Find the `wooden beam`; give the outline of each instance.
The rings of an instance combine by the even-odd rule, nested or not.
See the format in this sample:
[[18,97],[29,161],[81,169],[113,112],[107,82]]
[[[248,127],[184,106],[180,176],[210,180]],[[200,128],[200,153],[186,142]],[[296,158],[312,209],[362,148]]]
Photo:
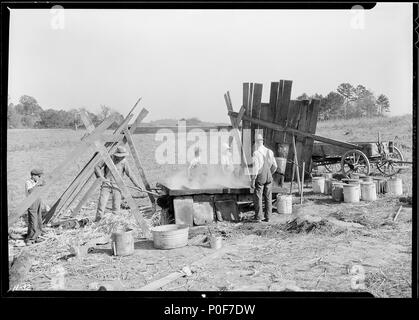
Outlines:
[[109,169],[116,182],[117,185],[126,199],[130,207],[131,211],[135,218],[142,231],[145,238],[150,238],[150,232],[149,228],[147,224],[143,218],[138,208],[138,206],[132,197],[117,169],[108,152],[104,146],[97,142],[93,143],[96,147],[106,165]]
[[[242,139],[242,146],[243,150],[242,157],[247,157],[247,156],[251,157],[251,132],[246,132],[251,129],[251,122],[242,120],[242,135],[241,133]],[[243,102],[242,104],[245,108],[245,114],[243,115],[251,116],[250,93],[250,84],[248,83],[243,83]]]
[[[357,145],[346,142],[344,142],[337,140],[327,138],[306,132],[302,132],[297,129],[294,129],[287,127],[282,126],[275,123],[257,119],[243,115],[243,119],[248,121],[253,122],[274,130],[287,132],[304,137],[308,137],[312,138],[316,141],[319,141],[333,145],[339,146],[343,148],[350,149],[359,149],[361,148]],[[233,117],[237,117],[237,112],[228,112]]]
[[[238,125],[236,121],[236,117],[234,117],[230,116],[230,120],[233,127],[232,131],[239,151],[242,155],[243,167],[245,171],[245,176],[246,174],[249,179],[249,183],[251,179],[250,174],[247,163],[247,160],[245,155],[243,155],[242,143],[239,130],[238,129]],[[233,112],[233,108],[231,104],[231,100],[228,99],[229,93],[228,91],[224,96],[226,103],[227,108],[229,113]]]
[[70,153],[66,159],[50,173],[45,175],[45,180],[48,182],[43,187],[37,188],[17,207],[16,211],[11,214],[8,218],[8,225],[9,227],[13,225],[21,215],[25,213],[27,209],[31,206],[34,201],[39,198],[46,194],[54,183],[59,181],[65,171],[78,157],[87,152],[90,147],[90,143],[94,141],[98,140],[105,130],[115,121],[115,117],[111,115],[111,116],[105,119],[90,135],[86,136],[82,139],[83,143]]
[[[317,123],[318,119],[318,115],[320,104],[320,100],[314,99],[312,99],[309,106],[309,112],[307,122],[308,123],[307,132],[310,133],[314,134],[316,131]],[[307,137],[305,142],[304,155],[304,160],[306,164],[307,168],[306,172],[311,172],[312,166],[312,156],[314,141],[312,138]]]
[[[276,111],[275,119],[275,123],[285,126],[287,125],[287,119],[288,113],[291,94],[292,85],[292,81],[288,80],[280,80],[277,104]],[[276,143],[284,143],[286,134],[282,132],[276,132],[274,140],[275,140],[275,151],[276,149]]]
[[236,119],[237,126],[239,126],[243,116],[246,111],[246,108],[243,106],[242,105],[239,111],[238,115]]
[[[309,103],[309,100],[303,100],[302,103],[300,110],[300,116],[298,124],[298,127],[297,127],[300,132],[307,132],[307,119]],[[306,137],[297,136],[295,140],[296,144],[298,160],[299,164],[301,165],[304,159],[305,145],[305,143]],[[301,167],[298,167],[298,170],[301,170]]]
[[62,210],[70,203],[74,200],[74,197],[81,188],[85,184],[93,169],[96,164],[94,160],[95,158],[94,155],[80,172],[79,172],[77,176],[68,187],[57,201],[57,205],[55,203],[45,216],[44,221],[45,224],[52,220],[60,215]]
[[[302,103],[301,101],[295,100],[291,100],[289,106],[287,118],[288,123],[288,127],[293,129],[297,129],[300,115],[300,110]],[[285,172],[285,180],[287,180],[291,177],[293,179],[294,172],[289,170],[295,170],[295,167],[293,167],[287,166]],[[286,137],[285,141],[290,147],[293,139],[293,135],[292,135],[287,132],[284,133],[286,133]],[[290,161],[294,161],[294,152],[293,148],[289,147],[288,160]]]
[[[259,83],[255,83],[253,87],[252,104],[252,117],[255,118],[260,119],[261,106],[261,102],[263,85]],[[252,125],[252,146],[254,145],[255,137],[257,130],[255,129],[259,129],[259,125],[253,124]]]
[[[72,205],[75,200],[79,198],[79,197],[85,190],[86,185],[88,185],[92,179],[92,175],[89,175],[86,179],[86,180],[79,184],[77,187],[58,212],[57,211],[57,216],[61,215],[61,214],[66,212],[71,205]],[[53,217],[54,219],[56,218],[54,217]]]
[[[276,118],[275,117],[275,113],[278,95],[279,86],[279,82],[271,82],[270,92],[269,107],[268,111],[267,118],[261,119],[267,121],[271,121]],[[274,134],[275,136],[275,131],[269,128],[268,127],[267,135],[268,133],[267,140],[267,146],[273,150],[275,147],[275,143],[273,142]]]
[[[90,196],[94,191],[101,183],[100,179],[94,180],[94,182],[79,202],[71,215],[72,217],[78,214],[82,207],[86,202]],[[132,125],[128,127],[131,133],[135,131],[137,127],[147,115],[149,111],[143,108]],[[115,134],[119,134],[128,124],[129,120],[132,118],[132,114],[128,114],[125,120],[120,126]],[[119,145],[121,145],[126,139],[124,135],[123,136],[124,138],[120,140],[113,145],[111,144],[111,148],[109,149],[109,153],[113,153]],[[97,161],[98,165],[101,167],[103,166],[104,162],[100,160],[100,156],[98,154]],[[92,175],[96,175],[93,172]]]
[[[135,131],[130,134],[155,134],[159,132],[161,130],[169,130],[173,132],[178,132],[179,128],[178,126],[140,126],[142,127],[137,127]],[[204,132],[217,131],[225,130],[230,131],[233,127],[230,125],[216,125],[206,126],[208,125],[202,126],[199,125],[195,126],[186,126],[185,128],[186,132],[190,132],[190,131],[198,129],[204,131]]]
[[[83,188],[86,184],[91,175],[91,173],[96,165],[103,166],[103,162],[99,164],[100,160],[100,156],[96,153],[79,173],[75,180],[71,183],[67,189],[62,195],[59,200],[58,204],[53,206],[44,219],[44,223],[48,223],[49,221],[59,217],[61,213],[67,209],[78,195],[78,194]],[[91,134],[95,129],[95,128],[88,115],[86,111],[82,110],[79,114],[89,134]],[[123,129],[127,126],[133,115],[131,113],[134,109],[133,107],[130,112],[114,132],[114,137],[118,137],[120,142],[123,136],[118,136]],[[105,144],[112,150],[117,146],[112,146],[115,142],[108,143]]]
[[[83,196],[71,214],[70,217],[74,217],[78,214],[85,203],[91,195],[101,184],[102,183],[100,179],[98,178],[96,178],[92,184]],[[94,177],[96,173],[92,173],[91,177],[89,178]]]
[[[131,135],[129,131],[126,130],[124,133],[129,146],[131,150],[131,154],[133,158],[137,168],[138,169],[143,183],[146,190],[151,192],[151,188],[146,177],[140,158],[134,143]],[[148,196],[152,204],[155,205],[156,202],[154,197],[149,193],[147,193]]]
[[292,139],[292,145],[294,154],[294,158],[293,160],[295,164],[294,169],[295,167],[297,179],[299,191],[301,193],[300,177],[299,172],[299,166],[298,155],[296,147],[295,137],[293,134]]

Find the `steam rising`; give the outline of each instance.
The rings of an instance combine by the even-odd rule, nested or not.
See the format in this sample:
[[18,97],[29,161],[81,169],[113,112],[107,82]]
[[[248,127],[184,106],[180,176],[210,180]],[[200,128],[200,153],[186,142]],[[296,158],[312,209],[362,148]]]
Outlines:
[[249,187],[249,179],[242,174],[225,174],[220,166],[212,165],[205,165],[201,167],[199,174],[193,177],[188,177],[186,169],[180,171],[163,181],[164,185],[171,189],[200,189],[223,188],[242,188]]

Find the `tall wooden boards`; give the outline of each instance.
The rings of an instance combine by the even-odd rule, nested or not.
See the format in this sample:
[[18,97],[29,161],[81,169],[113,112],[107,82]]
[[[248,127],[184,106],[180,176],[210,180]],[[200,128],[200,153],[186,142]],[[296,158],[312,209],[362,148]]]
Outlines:
[[[267,118],[262,119],[268,121],[274,121],[276,112],[277,106],[279,87],[279,82],[271,82],[270,95],[269,106],[267,114]],[[267,146],[268,147],[273,150],[275,147],[275,143],[273,142],[275,135],[275,131],[271,129],[268,129],[267,132],[266,140],[265,142]]]
[[[291,100],[289,106],[287,118],[288,123],[287,124],[288,128],[297,129],[300,116],[300,111],[302,103],[303,102],[299,101]],[[285,174],[285,180],[287,181],[292,178],[292,165],[290,164],[294,162],[294,151],[292,147],[291,147],[293,135],[284,131],[285,137],[285,143],[289,144],[288,159]]]
[[[320,100],[313,99],[311,100],[308,108],[307,121],[307,132],[314,134],[316,131],[318,116],[319,109],[320,105]],[[311,173],[312,165],[311,157],[313,151],[314,139],[307,137],[305,142],[304,155],[304,160],[306,164],[306,171]]]
[[[247,159],[246,155],[244,153],[245,151],[243,146],[242,139],[240,136],[240,132],[238,128],[238,126],[237,117],[234,117],[230,116],[230,119],[233,129],[232,131],[238,148],[241,152],[242,158],[242,164],[244,171],[245,174],[249,179],[250,182],[250,176]],[[227,90],[227,92],[224,96],[228,112],[228,113],[233,112],[233,109],[231,100],[229,92]]]
[[[288,80],[280,80],[278,91],[278,95],[276,108],[275,113],[275,123],[283,126],[287,126],[287,118],[290,100],[291,95],[292,81]],[[275,145],[273,152],[274,151],[275,154],[277,149],[276,146],[279,143],[285,143],[285,136],[283,132],[276,132],[274,136],[274,141],[271,142]]]
[[99,139],[101,135],[115,120],[115,116],[111,116],[106,119],[90,134],[82,139],[83,143],[79,146],[57,167],[49,174],[46,175],[46,179],[47,183],[46,185],[35,190],[17,207],[16,211],[11,214],[8,219],[8,223],[9,227],[13,225],[20,216],[25,213],[27,209],[31,206],[34,201],[47,193],[52,185],[60,180],[65,170],[73,161],[86,152],[87,152],[90,147],[90,144]]
[[[251,123],[248,121],[243,121],[242,128],[242,137],[241,142],[242,140],[243,156],[246,158],[247,162],[250,162],[251,156],[251,134],[250,136],[251,128]],[[243,106],[244,106],[246,110],[244,115],[251,117],[251,109],[250,94],[251,90],[250,87],[251,87],[249,83],[243,83]],[[253,89],[253,84],[252,87]]]
[[[263,87],[261,83],[256,83],[251,85],[253,85],[253,91],[251,97],[252,95],[251,113],[252,117],[257,119],[261,119],[261,107],[262,89]],[[251,127],[252,130],[251,135],[251,146],[253,146],[255,141],[255,133],[258,128],[259,130],[259,125],[252,124]]]
[[[300,115],[297,129],[300,131],[305,132],[307,131],[308,124],[307,121],[307,117],[309,104],[309,100],[303,100],[300,109]],[[296,136],[296,145],[298,161],[300,166],[299,171],[301,177],[301,174],[302,170],[301,165],[304,160],[305,155],[303,154],[305,150],[305,142],[306,138],[301,136]]]

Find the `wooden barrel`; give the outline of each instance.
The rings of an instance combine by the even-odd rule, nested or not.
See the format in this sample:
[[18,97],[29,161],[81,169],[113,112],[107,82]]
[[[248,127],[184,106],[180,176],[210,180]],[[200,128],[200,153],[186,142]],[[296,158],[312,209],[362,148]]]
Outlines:
[[169,224],[171,225],[166,225],[155,227],[151,229],[153,237],[154,247],[160,249],[170,249],[182,247],[187,245],[188,241],[188,236],[189,226],[185,225]]

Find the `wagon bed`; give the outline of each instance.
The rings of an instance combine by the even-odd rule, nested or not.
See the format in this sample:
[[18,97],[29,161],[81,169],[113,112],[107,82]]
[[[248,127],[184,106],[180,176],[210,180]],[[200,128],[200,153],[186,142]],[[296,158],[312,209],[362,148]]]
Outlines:
[[[336,156],[341,157],[344,153],[348,151],[348,148],[341,147],[336,145],[329,144],[327,143],[315,142],[313,146],[313,150],[312,155],[314,157],[332,157]],[[367,157],[373,157],[381,155],[377,142],[348,142],[359,146],[359,150],[363,152]],[[388,150],[388,142],[381,142],[385,150]]]

